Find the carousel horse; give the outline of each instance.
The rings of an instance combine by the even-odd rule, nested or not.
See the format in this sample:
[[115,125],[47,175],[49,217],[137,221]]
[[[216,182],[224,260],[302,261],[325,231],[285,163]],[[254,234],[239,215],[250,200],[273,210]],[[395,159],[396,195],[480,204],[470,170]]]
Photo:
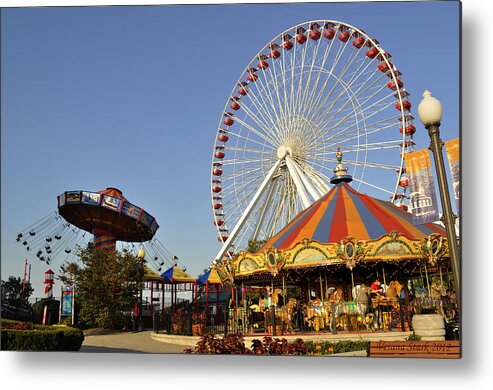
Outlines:
[[287,304],[283,306],[276,311],[276,316],[279,316],[286,332],[291,333],[293,332],[293,320],[294,314],[297,304],[297,300],[294,298],[290,298]]
[[432,283],[431,289],[431,297],[435,300],[436,308],[437,312],[444,318],[445,322],[448,322],[454,318],[456,314],[455,308],[452,301],[451,301],[443,284],[437,280]]
[[369,300],[368,295],[371,289],[368,285],[362,284],[357,290],[355,298],[355,304],[357,319],[357,326],[361,325],[361,324],[365,326],[367,330],[373,329],[369,322],[370,318],[372,326],[373,324],[373,315],[368,316],[369,308]]
[[411,303],[413,314],[430,313],[430,312],[440,314],[444,319],[447,322],[454,318],[456,314],[453,304],[447,295],[446,289],[444,287],[439,281],[435,280],[430,287],[430,295],[426,297],[417,296]]
[[323,325],[320,321],[322,314],[322,302],[318,299],[314,300],[310,301],[308,305],[303,305],[303,310],[304,322],[307,324],[308,328],[312,329],[318,332]]
[[333,320],[330,329],[332,331],[334,331],[334,328],[341,327],[345,330],[349,329],[348,321],[351,314],[355,314],[354,306],[343,300],[343,291],[341,288],[337,288],[329,297],[329,302],[332,303],[331,308],[333,307],[333,310],[331,310],[333,316]]
[[402,290],[404,286],[400,282],[396,281],[392,281],[389,286],[386,292],[386,297],[393,301],[398,301]]

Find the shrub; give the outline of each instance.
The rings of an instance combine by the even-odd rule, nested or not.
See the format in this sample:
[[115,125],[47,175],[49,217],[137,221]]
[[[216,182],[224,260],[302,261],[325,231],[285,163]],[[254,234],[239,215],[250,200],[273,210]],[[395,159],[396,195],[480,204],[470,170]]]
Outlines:
[[413,332],[414,333],[410,334],[407,338],[407,341],[419,341],[421,340],[421,336],[418,335]]
[[250,349],[245,346],[244,339],[241,333],[225,335],[223,338],[218,338],[214,335],[208,334],[203,334],[193,350],[188,348],[183,351],[185,353],[210,354],[236,354],[249,355],[253,354],[258,355],[304,355],[308,351],[302,338],[290,343],[285,339],[272,338],[268,336],[264,337],[262,341],[257,339],[252,340],[252,348]]
[[85,336],[81,330],[69,327],[42,326],[14,321],[2,320],[1,337],[1,350],[28,351],[79,351]]
[[312,355],[327,355],[339,353],[350,352],[355,351],[366,350],[369,346],[369,342],[362,340],[355,341],[349,340],[342,340],[344,341],[334,342],[326,341],[316,342],[308,341],[306,342],[307,354]]
[[43,299],[33,304],[33,322],[40,324],[42,323],[43,315],[45,306],[47,306],[46,322],[47,326],[55,323],[58,322],[59,314],[59,309],[60,301],[47,299]]

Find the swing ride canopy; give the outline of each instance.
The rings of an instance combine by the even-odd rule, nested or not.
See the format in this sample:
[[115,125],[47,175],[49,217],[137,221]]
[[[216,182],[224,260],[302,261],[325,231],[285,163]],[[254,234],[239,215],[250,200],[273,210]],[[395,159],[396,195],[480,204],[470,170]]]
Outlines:
[[205,283],[214,284],[222,284],[221,278],[220,277],[216,269],[215,268],[211,268],[205,273],[200,277],[197,280],[197,284],[207,284]]
[[123,196],[121,191],[115,188],[110,187],[105,190],[97,192],[93,192],[81,190],[73,191],[67,191],[58,196],[58,210],[60,215],[68,222],[85,231],[93,233],[97,230],[108,231],[117,241],[134,242],[141,242],[148,241],[152,239],[159,226],[155,218],[141,208],[132,204]]
[[147,281],[151,281],[162,282],[163,280],[163,278],[157,273],[150,268],[146,266],[144,266],[144,280]]
[[215,266],[223,280],[243,279],[255,274],[270,274],[274,277],[283,270],[325,266],[339,266],[344,265],[351,270],[360,263],[377,262],[389,262],[398,263],[411,261],[415,263],[424,260],[432,266],[442,259],[449,257],[445,231],[441,226],[431,223],[416,226],[412,224],[412,215],[389,202],[379,200],[358,192],[349,186],[352,179],[341,164],[342,153],[338,152],[339,165],[334,169],[335,175],[331,180],[334,186],[328,193],[299,214],[286,226],[270,239],[255,253],[242,251],[232,262],[221,261]]
[[173,266],[168,269],[168,270],[161,274],[161,277],[165,279],[163,280],[167,283],[193,283],[197,281],[194,278],[178,267],[177,266]]

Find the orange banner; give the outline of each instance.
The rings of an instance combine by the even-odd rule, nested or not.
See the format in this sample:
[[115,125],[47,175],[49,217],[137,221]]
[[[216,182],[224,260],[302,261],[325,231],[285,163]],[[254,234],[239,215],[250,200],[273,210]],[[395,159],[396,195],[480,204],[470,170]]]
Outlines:
[[451,176],[454,193],[455,201],[456,199],[457,210],[459,210],[460,188],[460,142],[458,138],[445,142],[445,147],[449,163],[449,167]]
[[409,153],[405,155],[406,171],[409,177],[410,199],[414,225],[419,225],[439,220],[439,215],[437,205],[437,200],[430,157],[428,149],[424,149],[416,152]]

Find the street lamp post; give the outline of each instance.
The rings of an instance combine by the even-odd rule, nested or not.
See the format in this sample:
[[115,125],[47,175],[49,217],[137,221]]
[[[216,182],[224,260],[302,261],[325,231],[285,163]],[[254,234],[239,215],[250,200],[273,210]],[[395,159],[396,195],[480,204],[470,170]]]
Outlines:
[[460,314],[460,273],[459,256],[455,226],[455,220],[456,216],[453,214],[451,204],[442,150],[444,144],[440,138],[440,133],[439,128],[442,115],[442,107],[440,101],[432,96],[431,92],[425,91],[423,94],[423,98],[418,107],[418,114],[425,127],[428,131],[431,141],[429,149],[433,152],[443,213],[442,219],[445,225],[453,275],[456,293],[456,297],[458,308]]

